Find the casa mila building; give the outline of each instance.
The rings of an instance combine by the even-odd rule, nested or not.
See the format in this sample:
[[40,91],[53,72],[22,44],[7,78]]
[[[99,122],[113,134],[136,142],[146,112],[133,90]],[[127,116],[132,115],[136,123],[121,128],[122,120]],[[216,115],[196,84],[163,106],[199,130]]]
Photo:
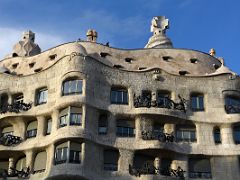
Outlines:
[[0,178],[5,179],[15,179],[82,180],[109,180],[116,179],[123,180],[196,179],[235,180],[240,178],[240,77],[225,66],[223,58],[216,57],[214,49],[208,54],[197,50],[173,48],[173,42],[165,35],[170,23],[164,16],[153,17],[151,24],[151,30],[153,34],[144,48],[128,50],[110,47],[109,42],[105,45],[97,43],[97,31],[88,29],[86,42],[81,40],[60,45],[42,52],[39,46],[34,42],[35,34],[30,31],[25,32],[22,39],[13,47],[13,52],[0,61]]

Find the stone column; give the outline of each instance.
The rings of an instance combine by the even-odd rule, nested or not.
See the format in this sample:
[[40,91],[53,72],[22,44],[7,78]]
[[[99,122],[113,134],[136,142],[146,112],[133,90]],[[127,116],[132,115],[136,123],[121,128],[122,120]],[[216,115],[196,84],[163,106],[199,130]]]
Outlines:
[[34,159],[34,154],[32,150],[27,150],[29,151],[26,151],[25,155],[26,153],[26,167],[29,167],[31,171],[32,169],[33,171]]
[[52,130],[51,128],[53,134],[56,130],[57,132],[59,121],[59,110],[57,109],[55,110],[54,110],[51,116],[52,118]]
[[129,164],[132,165],[133,165],[134,151],[123,149],[119,149],[120,157],[119,156],[118,166],[118,170],[124,172],[128,173],[129,171]]
[[145,117],[137,117],[136,120],[136,138],[138,139],[142,139],[142,131],[147,131],[152,132],[153,130],[153,120],[151,119],[149,119]]
[[38,116],[37,119],[38,124],[37,127],[37,137],[41,137],[45,135],[46,125],[46,120],[44,116]]
[[112,138],[113,140],[116,136],[116,130],[117,132],[116,123],[116,119],[114,115],[112,114],[109,115],[108,126],[108,136]]
[[51,145],[46,149],[47,155],[46,170],[46,172],[50,172],[52,165],[53,167],[54,162],[55,152],[55,148],[53,144]]
[[222,144],[234,144],[233,133],[232,127],[231,124],[225,124],[221,126],[220,129],[222,141]]
[[13,158],[9,158],[9,165],[8,174],[11,175],[13,174],[13,170],[10,168],[14,168],[15,164],[15,159]]

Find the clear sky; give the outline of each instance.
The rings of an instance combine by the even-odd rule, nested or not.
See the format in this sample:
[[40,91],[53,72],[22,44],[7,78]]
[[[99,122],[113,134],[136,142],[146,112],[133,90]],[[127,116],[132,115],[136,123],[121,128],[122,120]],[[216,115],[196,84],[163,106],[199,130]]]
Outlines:
[[11,52],[12,46],[22,37],[22,32],[29,29],[36,33],[36,42],[44,50],[65,42],[78,40],[78,38],[85,39],[85,34],[88,28],[95,28],[99,34],[98,42],[103,43],[110,42],[110,46],[128,49],[143,48],[151,35],[150,30],[151,20],[153,16],[165,15],[170,21],[170,28],[167,34],[171,39],[175,48],[183,48],[194,49],[206,52],[211,48],[215,48],[218,56],[224,58],[227,66],[234,71],[240,74],[240,64],[238,58],[238,54],[240,38],[240,0],[0,0],[0,60],[7,54]]

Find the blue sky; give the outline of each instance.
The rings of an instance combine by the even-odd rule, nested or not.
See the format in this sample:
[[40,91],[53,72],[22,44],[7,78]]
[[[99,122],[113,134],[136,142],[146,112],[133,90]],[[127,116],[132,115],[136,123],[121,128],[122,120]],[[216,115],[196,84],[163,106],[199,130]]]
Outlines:
[[139,0],[121,0],[117,1],[113,0],[0,0],[0,59],[11,52],[12,47],[21,37],[22,32],[29,29],[36,33],[36,42],[44,50],[65,42],[78,40],[78,38],[85,39],[85,34],[88,28],[95,28],[99,34],[98,42],[105,43],[109,41],[111,46],[128,49],[143,48],[151,35],[150,30],[150,24],[153,16],[164,15],[170,20],[170,28],[167,34],[171,39],[175,48],[183,48],[194,49],[206,52],[211,48],[215,48],[218,56],[224,58],[227,66],[234,71],[240,74],[240,64],[238,58],[238,54],[240,38],[240,0]]

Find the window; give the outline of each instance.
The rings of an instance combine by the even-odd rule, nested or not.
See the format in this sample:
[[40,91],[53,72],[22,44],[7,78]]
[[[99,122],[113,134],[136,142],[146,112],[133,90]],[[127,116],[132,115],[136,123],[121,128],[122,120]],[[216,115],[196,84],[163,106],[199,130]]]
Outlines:
[[159,137],[159,135],[162,135],[164,131],[164,125],[160,124],[154,124],[153,131],[154,137]]
[[36,101],[36,104],[39,105],[47,103],[48,91],[48,89],[46,88],[44,88],[37,91]]
[[171,108],[171,105],[169,100],[170,98],[170,93],[168,92],[163,92],[159,91],[158,93],[157,91],[157,106],[161,108]]
[[82,114],[80,113],[71,113],[70,116],[70,125],[82,125]]
[[70,126],[74,125],[78,125],[81,126],[82,124],[82,112],[81,114],[82,109],[77,107],[70,107],[66,108],[60,111],[59,122],[59,127],[62,127],[70,125]]
[[43,152],[40,152],[36,155],[34,163],[33,173],[36,174],[34,173],[39,173],[44,172],[46,168],[47,156],[47,155],[46,151],[41,151]]
[[104,150],[104,170],[109,171],[116,171],[118,170],[118,166],[119,152],[116,150],[112,149],[110,150]]
[[23,103],[23,101],[24,97],[22,93],[14,95],[13,96],[13,103],[20,103],[18,104]]
[[192,178],[200,178],[207,179],[212,178],[211,169],[211,167],[210,160],[206,158],[190,158],[189,161],[189,177]]
[[81,144],[69,141],[66,142],[61,144],[56,147],[55,158],[55,164],[70,163],[80,163],[81,161]]
[[117,136],[122,137],[134,137],[135,135],[135,123],[134,121],[122,120],[117,120]]
[[123,88],[119,88],[115,87],[111,89],[111,103],[114,104],[128,104],[128,93],[127,89]]
[[191,109],[194,111],[204,111],[204,96],[202,95],[192,95],[191,98]]
[[214,142],[217,144],[221,143],[221,136],[220,129],[217,127],[215,127],[213,131],[214,138]]
[[16,170],[21,171],[25,168],[26,168],[26,157],[23,157],[19,159],[16,163]]
[[239,113],[240,113],[240,98],[233,97],[229,96],[230,97],[226,97],[225,100],[225,109],[228,114]]
[[81,80],[75,79],[77,80],[68,80],[63,82],[63,86],[62,93],[63,97],[65,95],[77,94],[81,94],[82,92],[82,80]]
[[108,128],[108,122],[107,115],[105,114],[101,114],[98,121],[98,133],[99,135],[103,135],[107,134]]
[[194,125],[177,125],[176,129],[177,129],[176,135],[177,141],[193,142],[197,141],[196,140],[196,129]]
[[68,147],[61,147],[60,149],[59,147],[56,151],[55,160],[56,164],[60,164],[68,162],[67,161],[67,159]]
[[27,127],[26,137],[29,138],[31,138],[36,137],[37,133],[37,121],[33,121],[29,123]]
[[240,125],[237,125],[233,127],[233,137],[236,144],[240,144]]
[[46,135],[47,135],[51,134],[52,124],[52,119],[48,119],[50,120],[47,120],[47,124]]

